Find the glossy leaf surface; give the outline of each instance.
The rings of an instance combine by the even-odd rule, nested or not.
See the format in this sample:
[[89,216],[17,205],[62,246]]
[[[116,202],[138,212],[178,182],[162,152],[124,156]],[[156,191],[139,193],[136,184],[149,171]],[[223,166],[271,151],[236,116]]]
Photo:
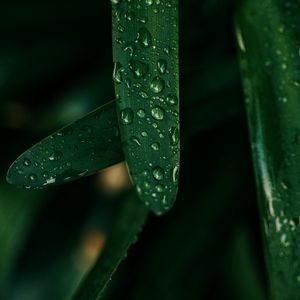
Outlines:
[[123,160],[123,155],[120,142],[117,120],[114,107],[116,102],[112,101],[90,113],[81,119],[67,126],[46,138],[28,150],[15,161],[8,171],[7,180],[11,183],[29,188],[40,188],[50,185],[59,184],[93,174],[104,168],[117,163]]

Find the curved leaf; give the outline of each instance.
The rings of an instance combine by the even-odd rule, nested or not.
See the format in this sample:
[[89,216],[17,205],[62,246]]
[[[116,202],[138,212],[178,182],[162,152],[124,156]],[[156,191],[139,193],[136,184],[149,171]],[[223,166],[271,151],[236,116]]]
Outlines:
[[107,104],[98,108],[81,119],[69,125],[49,136],[35,145],[24,153],[13,163],[8,172],[7,178],[8,182],[14,184],[28,188],[41,188],[50,185],[56,185],[96,173],[102,169],[117,163],[123,160],[123,154],[119,137],[117,119],[115,111],[115,102],[112,101]]

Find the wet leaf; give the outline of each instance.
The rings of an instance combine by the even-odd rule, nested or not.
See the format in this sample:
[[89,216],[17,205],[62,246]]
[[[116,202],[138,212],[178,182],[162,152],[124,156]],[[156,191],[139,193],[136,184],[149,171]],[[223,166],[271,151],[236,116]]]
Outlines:
[[112,1],[113,13],[113,54],[115,67],[113,74],[117,103],[121,137],[127,163],[138,193],[142,201],[157,214],[162,214],[169,210],[174,203],[177,193],[179,166],[179,100],[178,71],[178,0],[160,1],[151,1]]
[[269,278],[271,298],[275,300],[285,300],[298,299],[300,292],[300,262],[298,254],[300,249],[300,204],[299,200],[300,190],[299,178],[300,174],[300,155],[299,146],[300,128],[299,124],[300,116],[299,104],[300,92],[299,68],[300,62],[299,51],[300,21],[299,17],[300,5],[298,1],[288,2],[267,0],[243,1],[237,20],[236,35],[239,48],[241,66],[251,139],[252,149],[256,173],[257,189],[259,200],[263,235],[265,240],[265,255]]
[[13,163],[8,172],[7,179],[10,183],[27,188],[41,188],[50,185],[55,185],[63,183],[96,173],[102,169],[117,163],[123,160],[123,154],[120,141],[117,120],[115,112],[115,102],[113,101],[105,105],[100,107],[79,120],[54,133],[35,145],[24,153]]

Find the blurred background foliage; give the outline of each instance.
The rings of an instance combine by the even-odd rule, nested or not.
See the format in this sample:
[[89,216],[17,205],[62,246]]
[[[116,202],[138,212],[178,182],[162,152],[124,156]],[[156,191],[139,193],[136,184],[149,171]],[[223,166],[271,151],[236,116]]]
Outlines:
[[[111,6],[109,1],[41,0],[12,1],[0,3],[0,128],[1,132],[0,205],[0,300],[42,300],[78,299],[94,299],[79,286],[92,290],[89,279],[94,276],[99,284],[104,280],[99,274],[99,268],[110,268],[99,258],[100,252],[107,256],[116,251],[107,261],[114,262],[120,260],[120,251],[125,250],[142,225],[146,223],[137,243],[131,248],[103,294],[103,299],[190,299],[227,299],[252,300],[266,299],[266,282],[248,135],[232,23],[235,6],[234,0],[180,1],[181,135],[182,139],[181,168],[179,194],[175,207],[165,216],[158,218],[150,214],[148,218],[145,210],[132,193],[126,170],[122,164],[76,182],[41,191],[31,192],[10,186],[5,181],[6,170],[17,156],[44,136],[114,98],[112,75],[111,26]],[[129,231],[128,224],[135,224],[134,231]]]

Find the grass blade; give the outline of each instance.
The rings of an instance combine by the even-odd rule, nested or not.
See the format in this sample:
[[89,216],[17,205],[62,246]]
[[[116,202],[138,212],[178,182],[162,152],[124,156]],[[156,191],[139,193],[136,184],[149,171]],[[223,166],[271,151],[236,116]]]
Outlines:
[[134,193],[133,193],[126,197],[123,201],[116,217],[116,221],[113,226],[109,234],[106,246],[95,265],[84,281],[81,287],[72,300],[93,300],[100,299],[103,292],[120,263],[126,256],[128,249],[136,240],[138,235],[146,221],[148,213],[148,209],[139,201]]
[[300,60],[299,53],[300,20],[299,16],[300,6],[298,1],[289,2],[268,0],[248,0],[243,3],[239,12],[237,20],[237,38],[246,99],[253,154],[256,172],[257,185],[266,250],[266,257],[270,286],[270,292],[272,299],[277,300],[299,299],[300,291],[300,262],[298,254],[300,247],[300,204],[299,200],[300,190],[299,178],[300,174],[300,154],[299,147],[300,121],[299,100],[300,96],[299,71]]
[[121,137],[127,163],[138,193],[143,201],[157,214],[162,214],[170,209],[176,198],[179,167],[179,109],[178,100],[179,96],[178,77],[178,0],[160,1],[135,1],[112,1],[113,11],[113,54],[115,66],[113,76],[115,83]]
[[123,160],[123,154],[119,137],[117,119],[115,111],[115,102],[113,101],[98,108],[81,119],[69,125],[49,136],[35,145],[24,153],[13,163],[8,172],[7,178],[8,182],[16,185],[34,189],[44,187],[50,185],[55,185],[80,178],[97,172],[104,168],[117,163]]

